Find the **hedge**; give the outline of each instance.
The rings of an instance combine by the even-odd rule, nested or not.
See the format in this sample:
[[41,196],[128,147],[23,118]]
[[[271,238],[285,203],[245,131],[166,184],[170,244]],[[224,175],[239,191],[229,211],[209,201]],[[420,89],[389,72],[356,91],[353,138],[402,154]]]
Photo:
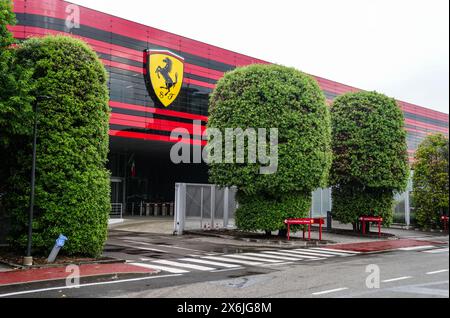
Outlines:
[[406,139],[403,114],[395,100],[379,93],[373,92],[348,93],[337,97],[331,107],[332,138],[333,160],[330,176],[330,183],[333,187],[333,215],[342,222],[357,222],[357,218],[362,215],[383,215],[385,224],[389,224],[392,219],[393,194],[405,190],[409,174],[409,170]]
[[[68,254],[77,254],[95,256],[101,254],[107,231],[107,221],[110,209],[110,192],[109,173],[105,167],[107,159],[109,114],[107,80],[106,71],[96,54],[87,44],[75,38],[60,36],[50,36],[42,38],[31,38],[23,42],[17,50],[17,63],[33,72],[29,84],[33,89],[31,93],[34,97],[43,96],[49,97],[39,101],[36,177],[35,214],[33,225],[33,245],[34,253],[48,253],[60,232],[69,238],[63,250]],[[5,200],[12,217],[13,227],[11,243],[20,249],[26,245],[30,186],[31,148],[31,130],[30,128],[26,146],[16,152],[17,165],[13,167],[8,183],[9,187]]]
[[[210,98],[208,128],[217,128],[225,135],[225,128],[256,128],[264,128],[268,131],[272,128],[278,128],[278,168],[274,174],[260,174],[261,163],[214,163],[209,163],[210,181],[223,186],[237,186],[239,195],[238,226],[251,230],[266,230],[284,227],[281,222],[285,214],[297,208],[301,208],[296,213],[303,214],[308,211],[311,199],[311,191],[326,184],[331,163],[331,137],[329,112],[324,95],[317,83],[313,78],[295,69],[277,65],[253,65],[241,67],[227,73],[218,82]],[[281,211],[273,212],[279,202],[284,202]],[[244,149],[247,153],[248,143]]]
[[448,215],[449,205],[449,139],[441,133],[427,136],[420,144],[415,154],[414,172],[413,179],[413,198],[416,215],[416,219],[420,227],[425,228],[435,228],[441,226],[440,216],[444,213]]

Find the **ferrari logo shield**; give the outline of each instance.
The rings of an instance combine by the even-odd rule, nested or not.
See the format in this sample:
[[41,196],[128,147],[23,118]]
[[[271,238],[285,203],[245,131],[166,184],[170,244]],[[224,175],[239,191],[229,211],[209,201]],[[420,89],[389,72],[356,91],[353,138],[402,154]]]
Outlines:
[[159,101],[166,107],[170,105],[177,97],[182,87],[184,68],[184,58],[181,57],[167,50],[148,50],[148,58],[147,69],[151,85]]

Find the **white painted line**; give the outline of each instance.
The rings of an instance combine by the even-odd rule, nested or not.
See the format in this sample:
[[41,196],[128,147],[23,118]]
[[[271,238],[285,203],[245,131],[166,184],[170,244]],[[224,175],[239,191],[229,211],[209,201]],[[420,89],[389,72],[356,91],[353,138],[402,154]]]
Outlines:
[[440,253],[449,252],[449,248],[443,248],[439,249],[435,249],[431,250],[423,251],[425,253]]
[[156,279],[161,278],[181,276],[181,274],[170,274],[168,275],[155,276],[149,277],[145,277],[129,279],[102,282],[81,284],[69,286],[64,286],[47,288],[32,290],[23,291],[4,294],[0,294],[0,298],[2,297],[6,297],[27,294],[36,293],[49,291],[56,290],[69,289],[85,287],[103,285],[111,284],[124,283],[145,280]]
[[195,258],[182,258],[184,259],[179,259],[180,261],[191,262],[202,264],[217,266],[228,268],[239,268],[242,266],[233,264],[228,264],[220,262],[208,261]]
[[283,252],[277,251],[265,251],[264,253],[272,254],[276,255],[292,257],[302,259],[316,259],[319,257],[315,256],[301,255],[294,253]]
[[443,270],[438,270],[425,273],[428,275],[431,275],[440,273],[447,272],[450,270],[448,269],[441,269]]
[[263,265],[262,264],[261,262],[254,262],[228,258],[215,256],[205,256],[201,258],[204,259],[208,259],[226,262],[231,263],[241,264],[253,266],[259,265]]
[[284,256],[269,254],[264,253],[266,252],[262,252],[258,253],[245,253],[243,254],[250,255],[254,255],[258,257],[265,258],[280,260],[287,261],[298,261],[301,259],[297,258]]
[[431,245],[424,245],[422,246],[414,246],[410,247],[398,248],[398,250],[407,251],[412,251],[414,250],[427,249],[435,247]]
[[319,295],[331,293],[340,291],[349,289],[346,287],[341,287],[343,288],[339,288],[328,290],[312,293],[312,295]]
[[311,250],[315,250],[320,251],[326,253],[334,254],[339,255],[345,255],[358,254],[362,252],[357,251],[342,250],[338,249],[320,248],[311,248]]
[[[308,255],[320,257],[334,257],[337,255],[330,254],[326,254],[316,251],[304,250],[306,251],[296,250],[287,250],[291,253],[299,254],[304,255]],[[287,251],[285,250],[279,250],[282,251]]]
[[172,273],[180,274],[183,273],[188,273],[189,271],[169,267],[150,264],[136,263],[129,263],[136,266],[138,266],[153,269],[157,269],[165,271]]
[[413,277],[409,276],[402,276],[404,277],[400,277],[384,280],[380,281],[384,283],[390,282],[402,280],[408,279]]
[[265,259],[260,257],[245,255],[235,254],[231,254],[229,255],[224,255],[227,257],[242,259],[246,259],[252,261],[263,262],[274,263],[278,263],[282,261],[278,260],[270,259],[265,258]]
[[279,266],[284,265],[293,264],[293,262],[284,262],[280,263],[272,264],[267,264],[260,266],[263,267],[268,267]]
[[149,261],[153,259],[147,258],[139,258],[140,261]]
[[152,262],[155,263],[165,265],[174,266],[176,267],[187,268],[202,271],[209,271],[217,269],[215,268],[209,267],[191,264],[181,263],[173,261],[167,260],[158,260]]

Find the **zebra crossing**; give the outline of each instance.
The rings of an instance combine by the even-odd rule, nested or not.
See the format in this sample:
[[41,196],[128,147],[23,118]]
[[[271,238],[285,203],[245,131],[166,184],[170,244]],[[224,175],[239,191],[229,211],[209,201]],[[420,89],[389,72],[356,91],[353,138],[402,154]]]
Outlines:
[[245,268],[246,266],[267,267],[290,264],[298,262],[305,262],[325,260],[336,257],[346,257],[358,255],[360,252],[353,251],[341,250],[317,247],[317,248],[282,249],[228,254],[222,254],[195,256],[172,259],[168,259],[146,260],[146,263],[133,261],[130,264],[147,268],[151,268],[174,274],[183,274],[191,272],[212,272],[239,269]]

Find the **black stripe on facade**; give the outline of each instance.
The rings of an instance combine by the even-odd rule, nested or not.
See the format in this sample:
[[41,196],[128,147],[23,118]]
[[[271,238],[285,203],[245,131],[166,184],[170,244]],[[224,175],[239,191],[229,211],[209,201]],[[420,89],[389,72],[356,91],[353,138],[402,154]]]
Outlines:
[[65,25],[65,21],[63,19],[55,18],[32,14],[18,13],[16,15],[18,21],[18,25],[37,27],[59,31],[73,34],[113,44],[135,50],[144,52],[147,49],[163,49],[172,51],[183,56],[187,63],[204,67],[210,69],[225,72],[234,69],[236,66],[200,57],[196,55],[149,43],[111,32],[106,31],[81,24],[80,28],[73,28],[69,30]]
[[[110,126],[111,131],[112,130],[123,131],[128,132],[132,132],[150,134],[165,136],[170,136],[171,132],[170,131],[166,131],[154,129],[146,129],[129,126],[112,124]],[[195,139],[194,138],[195,135],[196,140],[201,140],[201,136],[190,134],[186,134],[185,138]],[[172,142],[177,142],[177,139]],[[176,136],[178,136],[178,132],[177,131]]]
[[[113,113],[128,115],[137,116],[145,118],[150,118],[166,120],[172,121],[176,123],[177,122],[192,124],[194,120],[192,119],[176,117],[164,115],[146,112],[134,110],[126,109],[118,107],[110,107]],[[201,125],[206,125],[206,121],[201,121]]]

